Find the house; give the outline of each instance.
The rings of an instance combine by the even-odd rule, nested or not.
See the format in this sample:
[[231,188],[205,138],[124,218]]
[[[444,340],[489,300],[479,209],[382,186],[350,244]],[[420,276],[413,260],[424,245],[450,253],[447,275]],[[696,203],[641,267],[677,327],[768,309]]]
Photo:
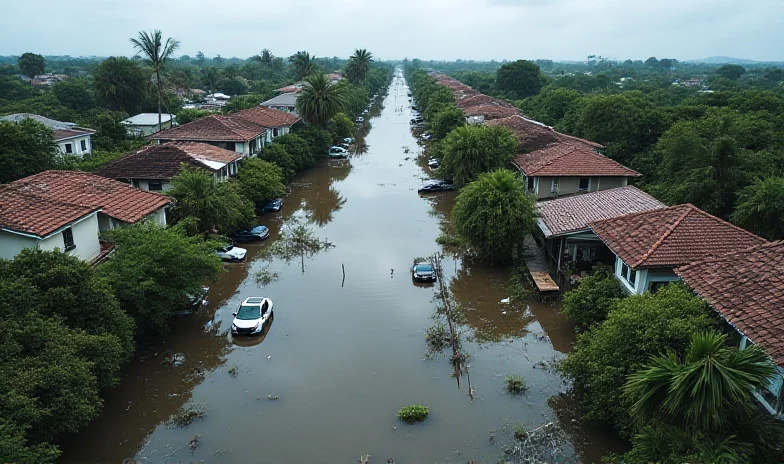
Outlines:
[[591,192],[626,186],[630,178],[639,177],[640,174],[598,153],[592,146],[576,141],[554,143],[548,147],[517,155],[512,164],[522,173],[527,191],[533,194],[537,200],[547,198],[586,192]]
[[738,249],[722,256],[707,258],[675,269],[676,274],[697,294],[707,301],[741,336],[740,349],[756,344],[763,348],[779,368],[767,387],[754,393],[762,405],[772,414],[784,419],[784,390],[782,386],[784,379],[784,241],[765,243],[748,249]]
[[53,130],[53,138],[61,154],[65,154],[74,155],[80,157],[85,154],[90,154],[92,150],[91,136],[96,132],[94,130],[77,126],[75,123],[58,121],[38,115],[29,113],[16,113],[0,117],[0,121],[19,122],[25,119],[32,119],[48,127]]
[[167,197],[153,192],[145,192],[123,183],[92,174],[74,171],[46,171],[0,186],[0,258],[11,259],[23,249],[35,247],[45,250],[60,249],[91,263],[101,257],[105,250],[99,240],[99,233],[144,220],[150,220],[162,225],[166,224],[165,208],[171,203]]
[[294,83],[296,84],[292,84],[274,90],[277,92],[282,93],[293,93],[297,92],[302,88],[302,84],[298,83]]
[[301,118],[291,113],[272,108],[261,106],[257,106],[252,108],[240,111],[234,115],[248,120],[261,126],[268,128],[266,142],[270,142],[276,137],[290,133],[292,126],[301,120]]
[[665,205],[646,193],[633,186],[625,186],[578,195],[564,197],[537,202],[536,209],[538,217],[536,234],[543,243],[546,254],[552,259],[559,272],[564,272],[571,264],[577,270],[586,270],[598,262],[614,262],[615,257],[591,230],[589,224],[596,221],[618,217],[634,213],[665,208]]
[[216,182],[223,181],[237,174],[237,163],[243,156],[239,153],[200,142],[169,142],[158,145],[150,145],[128,153],[122,157],[103,166],[96,171],[98,175],[131,184],[139,189],[147,191],[167,191],[171,186],[171,181],[180,171],[184,165],[200,168],[212,174]]
[[62,74],[46,73],[48,74],[37,75],[30,81],[33,86],[45,86],[49,87],[55,84],[63,81],[68,79],[69,75]]
[[655,291],[660,286],[679,279],[673,269],[713,256],[721,256],[739,250],[768,243],[764,239],[707,213],[689,203],[592,222],[589,226],[593,232],[610,250],[615,256],[614,274],[628,292],[639,294],[649,291]]
[[511,106],[501,105],[494,103],[490,103],[486,104],[481,104],[468,107],[463,110],[468,124],[476,124],[479,119],[482,123],[486,121],[508,117],[520,114],[520,111],[516,108]]
[[566,143],[587,145],[597,150],[604,148],[601,144],[582,139],[557,132],[553,128],[542,123],[518,114],[504,118],[489,121],[484,125],[491,126],[499,126],[507,128],[518,139],[518,147],[519,153],[527,153],[536,150],[542,149],[557,143]]
[[[159,131],[158,120],[158,113],[141,113],[126,119],[120,122],[126,127],[126,133],[130,136],[142,137],[147,136]],[[175,116],[167,113],[161,113],[161,130],[170,128],[173,124]]]
[[287,93],[284,93],[261,103],[260,105],[267,107],[294,114],[297,115],[296,101],[299,94],[295,92],[291,92]]
[[243,118],[232,115],[210,115],[185,124],[155,133],[148,137],[160,143],[175,141],[201,142],[240,153],[245,157],[254,155],[260,152],[266,142],[267,136],[267,128]]

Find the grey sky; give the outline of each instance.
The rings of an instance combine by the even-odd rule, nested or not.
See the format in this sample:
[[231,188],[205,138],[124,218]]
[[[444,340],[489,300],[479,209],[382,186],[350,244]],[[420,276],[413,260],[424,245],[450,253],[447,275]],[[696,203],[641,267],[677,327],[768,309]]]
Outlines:
[[11,55],[30,51],[43,54],[98,55],[133,55],[129,38],[139,30],[157,28],[182,41],[181,54],[195,55],[200,49],[208,56],[247,57],[267,47],[277,56],[287,56],[301,49],[317,56],[348,56],[356,47],[367,48],[379,58],[466,59],[496,59],[541,58],[582,60],[590,53],[612,58],[674,57],[682,60],[721,55],[761,60],[784,60],[784,0],[275,0],[0,0],[0,55]]

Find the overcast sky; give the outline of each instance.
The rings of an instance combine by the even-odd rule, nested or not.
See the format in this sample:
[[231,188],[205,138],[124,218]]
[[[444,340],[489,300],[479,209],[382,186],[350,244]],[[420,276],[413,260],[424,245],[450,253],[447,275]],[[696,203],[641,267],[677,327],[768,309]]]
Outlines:
[[537,59],[582,60],[591,54],[620,59],[644,59],[650,56],[695,59],[719,55],[761,60],[784,60],[784,0],[221,0],[0,0],[0,55],[16,55],[29,51],[46,55],[101,56],[134,54],[129,40],[138,30],[156,28],[182,41],[180,54],[195,55],[198,50],[209,56],[248,57],[267,47],[277,56],[288,56],[301,49],[317,56],[348,56],[356,48],[367,48],[378,58],[465,59]]

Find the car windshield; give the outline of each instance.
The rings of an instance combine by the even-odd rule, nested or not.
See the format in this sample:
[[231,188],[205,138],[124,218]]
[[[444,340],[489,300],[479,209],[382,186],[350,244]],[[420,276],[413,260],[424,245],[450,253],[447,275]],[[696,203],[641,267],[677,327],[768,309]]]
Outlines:
[[256,305],[241,305],[237,314],[236,318],[240,320],[252,320],[261,318],[261,313],[260,306]]
[[415,267],[416,272],[431,272],[433,271],[433,267],[431,265],[427,264],[420,264]]

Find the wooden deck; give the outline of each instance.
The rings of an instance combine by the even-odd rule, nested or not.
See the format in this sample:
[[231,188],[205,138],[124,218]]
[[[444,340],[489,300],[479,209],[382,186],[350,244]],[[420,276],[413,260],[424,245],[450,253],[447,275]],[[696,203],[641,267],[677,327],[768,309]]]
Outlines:
[[548,272],[543,272],[531,271],[530,273],[539,292],[545,292],[560,291],[559,287],[556,283],[551,277]]

